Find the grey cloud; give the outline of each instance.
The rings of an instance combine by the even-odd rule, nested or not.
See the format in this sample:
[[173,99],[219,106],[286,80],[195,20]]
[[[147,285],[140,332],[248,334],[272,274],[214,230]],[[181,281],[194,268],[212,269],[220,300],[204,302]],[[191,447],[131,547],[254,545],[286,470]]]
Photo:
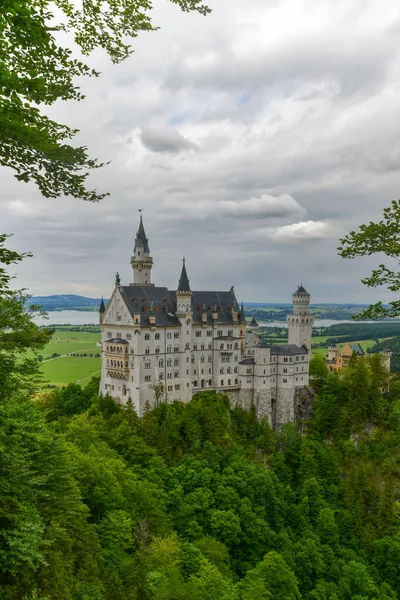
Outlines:
[[160,153],[178,153],[182,151],[192,150],[196,148],[195,144],[180,134],[180,132],[173,128],[152,127],[148,126],[141,129],[140,138],[145,147],[153,152]]

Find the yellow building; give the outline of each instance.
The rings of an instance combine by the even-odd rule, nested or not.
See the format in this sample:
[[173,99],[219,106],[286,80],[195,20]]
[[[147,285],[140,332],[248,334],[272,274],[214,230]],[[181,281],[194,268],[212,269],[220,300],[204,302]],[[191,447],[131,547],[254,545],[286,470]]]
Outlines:
[[[347,343],[340,353],[336,346],[332,346],[328,348],[328,354],[326,358],[329,371],[334,372],[347,367],[351,358],[354,353],[358,356],[366,356],[360,344],[356,343]],[[384,356],[386,367],[390,373],[391,351],[386,349],[382,354]]]

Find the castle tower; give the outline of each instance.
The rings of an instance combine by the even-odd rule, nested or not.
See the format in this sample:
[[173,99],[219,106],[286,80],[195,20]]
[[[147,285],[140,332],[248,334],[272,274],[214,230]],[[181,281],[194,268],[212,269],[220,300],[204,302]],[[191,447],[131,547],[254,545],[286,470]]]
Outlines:
[[134,280],[132,285],[146,286],[155,284],[151,284],[151,271],[153,264],[153,260],[151,256],[147,238],[146,237],[142,219],[142,215],[140,215],[140,222],[136,237],[133,256],[131,258],[131,263],[133,270],[133,274]]
[[180,277],[176,294],[177,298],[177,306],[176,313],[178,317],[181,317],[187,315],[191,318],[192,310],[191,301],[192,297],[192,293],[190,287],[189,280],[187,274],[185,262],[185,258],[183,258],[183,262],[182,269]]
[[181,400],[185,402],[190,402],[192,391],[192,384],[190,374],[190,370],[187,369],[187,366],[190,361],[192,342],[192,324],[193,320],[192,301],[192,294],[186,269],[185,258],[183,258],[183,264],[176,294],[177,307],[176,308],[176,313],[182,324],[180,340],[180,350],[182,358],[180,362],[180,372]]
[[338,350],[336,346],[329,346],[328,349],[328,361],[336,361]]
[[305,346],[310,354],[311,348],[312,329],[315,319],[314,315],[309,312],[310,295],[301,284],[297,290],[292,296],[293,308],[293,313],[288,315],[287,316],[287,320],[289,332],[288,344],[294,344],[300,347]]

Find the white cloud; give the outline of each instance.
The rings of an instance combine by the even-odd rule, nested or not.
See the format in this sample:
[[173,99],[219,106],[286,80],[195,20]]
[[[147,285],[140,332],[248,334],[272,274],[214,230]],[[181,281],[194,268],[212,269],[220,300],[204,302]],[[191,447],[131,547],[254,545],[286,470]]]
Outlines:
[[332,236],[333,231],[329,224],[321,221],[317,222],[310,220],[287,225],[281,226],[271,231],[270,236],[273,240],[287,242],[294,241],[292,242],[303,241],[316,241],[325,239]]

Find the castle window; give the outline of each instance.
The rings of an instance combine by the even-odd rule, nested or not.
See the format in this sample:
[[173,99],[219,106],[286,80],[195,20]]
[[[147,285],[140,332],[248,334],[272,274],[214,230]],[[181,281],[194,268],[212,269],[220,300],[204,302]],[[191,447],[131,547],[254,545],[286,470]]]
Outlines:
[[239,348],[239,344],[237,343],[236,342],[234,348],[235,346],[235,350],[237,350]]
[[211,374],[211,369],[209,369],[209,374]]
[[263,374],[265,375],[266,371],[264,368]]
[[283,368],[283,373],[287,373],[288,371],[288,369],[287,368]]
[[194,364],[195,360],[195,358],[192,354],[191,361],[191,363]]
[[116,336],[117,338],[121,338],[122,337],[120,332],[117,332]]
[[185,346],[186,349],[189,349],[190,348],[190,344],[188,341]]
[[230,374],[232,370],[231,369],[229,366],[227,369],[227,373]]
[[264,379],[263,382],[264,386],[266,382],[265,381]]
[[171,345],[170,347],[169,345],[167,348],[167,353],[171,353],[172,349]]
[[221,386],[224,386],[224,380],[221,380]]
[[180,390],[180,384],[176,384],[175,386],[175,390]]
[[247,379],[247,384],[251,384],[252,382],[252,380],[251,379]]
[[234,361],[238,361],[238,355],[235,355],[234,357]]
[[131,333],[127,333],[126,335],[126,339],[130,340],[132,338]]
[[212,330],[207,330],[206,334],[208,337],[212,337]]
[[149,369],[151,368],[151,364],[150,362],[146,362],[145,365],[145,369]]
[[296,356],[296,361],[299,361],[299,356]]
[[168,391],[172,391],[173,390],[173,386],[171,385],[172,386],[168,386]]
[[150,354],[150,349],[148,346],[145,350],[145,354],[148,355]]
[[211,363],[212,361],[212,356],[210,356],[212,355],[208,356],[208,362]]
[[167,374],[167,379],[172,379],[172,374],[170,373]]
[[179,352],[179,346],[175,346],[174,349],[174,353]]
[[160,339],[160,333],[156,333],[155,335],[155,339],[158,340]]
[[169,332],[167,334],[167,339],[172,339],[172,334],[173,333]]
[[194,369],[193,374],[196,375],[197,375],[197,371],[198,370]]
[[201,369],[201,374],[204,375],[204,369]]
[[228,379],[228,386],[232,385],[231,384],[231,379]]
[[201,344],[201,350],[204,350],[205,349],[205,345],[203,344]]
[[236,367],[238,366],[234,367],[234,373],[237,373],[238,371],[238,367]]
[[251,368],[247,368],[247,374],[251,374],[252,373],[252,369]]
[[112,332],[107,332],[107,337],[111,338],[112,336]]
[[303,375],[301,378],[301,381],[303,381]]
[[220,369],[220,374],[224,374],[224,369],[222,366]]
[[304,361],[304,356],[301,356],[301,360]]
[[179,339],[179,331],[175,332],[174,333],[174,339]]
[[293,360],[292,356],[291,358],[290,356],[289,361],[292,362]]
[[204,363],[205,361],[205,356],[201,356],[201,363]]
[[174,374],[174,378],[179,378],[179,372],[176,371]]
[[189,370],[186,370],[186,375],[189,375]]
[[194,344],[193,346],[193,350],[196,351],[197,351],[197,344]]
[[197,381],[195,380],[193,384],[195,388],[196,386],[197,388]]
[[284,362],[288,362],[288,358],[286,357],[284,357]]
[[217,337],[221,337],[223,335],[223,331],[222,330],[218,330],[217,333]]
[[299,368],[297,366],[296,368],[296,372],[298,372]]
[[196,331],[195,334],[196,337],[201,337],[201,333],[203,332],[200,331]]
[[155,353],[157,356],[160,352],[160,348],[158,347],[156,347],[155,352]]
[[296,382],[298,382],[298,377],[296,377]]
[[174,365],[177,366],[179,365],[179,359],[177,358],[175,359],[174,360]]
[[212,349],[212,345],[210,342],[208,345],[208,349],[211,350]]
[[220,344],[220,349],[223,350],[224,348],[224,344],[222,344],[224,343]]
[[159,362],[159,367],[162,368],[164,367],[164,361],[162,358]]
[[168,367],[172,366],[172,359],[168,359],[167,361],[167,365]]
[[119,322],[121,321],[121,315],[117,314],[116,317],[116,321]]
[[235,385],[239,384],[238,383],[238,379],[236,377],[235,381]]
[[231,329],[232,330],[228,330],[228,336],[231,336],[232,338],[233,334],[233,330]]
[[283,378],[283,383],[287,383],[287,379],[285,378]]
[[150,340],[150,335],[151,334],[147,333],[145,335],[145,340]]
[[151,376],[150,375],[146,375],[145,377],[145,381],[148,382],[152,381],[151,380]]

